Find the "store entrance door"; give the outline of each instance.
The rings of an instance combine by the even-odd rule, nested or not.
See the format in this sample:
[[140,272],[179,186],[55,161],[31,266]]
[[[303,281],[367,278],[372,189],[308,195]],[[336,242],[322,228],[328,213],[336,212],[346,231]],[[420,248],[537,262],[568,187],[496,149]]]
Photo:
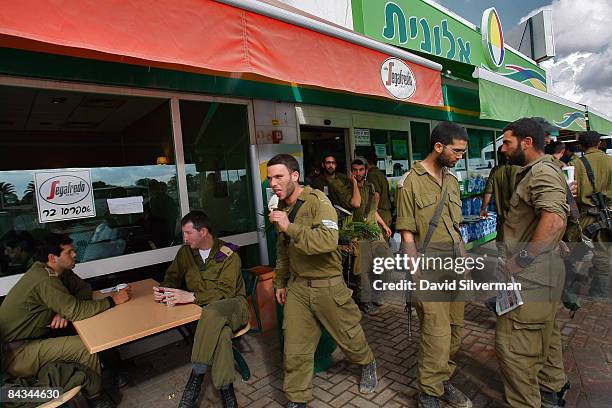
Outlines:
[[306,185],[314,173],[315,168],[321,171],[321,166],[322,160],[325,155],[334,155],[338,162],[337,171],[347,174],[348,162],[349,158],[347,150],[348,142],[347,137],[349,129],[339,128],[322,127],[301,125],[300,127],[301,141],[303,148],[305,176]]

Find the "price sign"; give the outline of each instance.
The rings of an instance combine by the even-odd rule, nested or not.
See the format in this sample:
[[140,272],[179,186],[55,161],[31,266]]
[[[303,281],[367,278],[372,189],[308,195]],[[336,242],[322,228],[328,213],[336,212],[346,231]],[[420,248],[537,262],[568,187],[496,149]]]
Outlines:
[[45,223],[84,218],[96,217],[90,172],[89,170],[63,170],[45,171],[35,172],[35,193],[38,210],[39,222]]

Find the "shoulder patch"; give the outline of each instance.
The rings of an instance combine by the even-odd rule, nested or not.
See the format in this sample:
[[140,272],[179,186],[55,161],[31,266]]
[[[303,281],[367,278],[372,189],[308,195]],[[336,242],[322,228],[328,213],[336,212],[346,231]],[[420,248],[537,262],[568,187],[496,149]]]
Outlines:
[[224,259],[230,256],[236,251],[240,248],[236,245],[231,243],[225,243],[227,244],[223,245],[215,255],[215,261],[218,263],[222,262]]
[[413,170],[408,170],[403,176],[402,175],[398,181],[398,188],[404,187],[403,186],[404,184],[406,179],[411,172]]
[[326,227],[337,231],[339,228],[338,229],[338,224],[334,221],[333,220],[329,220],[323,219],[322,222],[322,224]]

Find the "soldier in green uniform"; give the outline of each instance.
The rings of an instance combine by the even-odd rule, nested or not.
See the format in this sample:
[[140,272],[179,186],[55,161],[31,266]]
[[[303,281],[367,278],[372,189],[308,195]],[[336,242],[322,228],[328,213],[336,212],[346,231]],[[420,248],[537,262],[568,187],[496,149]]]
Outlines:
[[112,403],[104,396],[99,394],[101,390],[101,367],[98,355],[89,353],[78,335],[54,337],[54,332],[67,328],[69,322],[82,320],[93,316],[129,300],[129,291],[114,292],[109,296],[100,300],[91,300],[92,288],[73,272],[77,256],[69,236],[50,233],[36,253],[37,260],[8,293],[0,308],[0,339],[9,350],[2,360],[2,370],[10,378],[21,378],[34,377],[47,363],[77,363],[87,367],[87,375],[98,387],[91,392],[91,405],[98,407],[110,407]]
[[202,313],[196,329],[192,351],[192,370],[179,404],[180,408],[195,408],[206,372],[211,368],[213,386],[220,390],[224,407],[238,407],[233,387],[234,373],[234,363],[231,338],[234,332],[247,325],[249,314],[244,282],[242,278],[240,256],[236,253],[238,246],[216,239],[212,233],[209,218],[201,211],[192,211],[183,217],[181,221],[185,245],[180,248],[174,260],[166,272],[164,280],[159,287],[153,287],[154,300],[166,302],[170,305],[192,303],[202,306]]
[[[373,301],[379,301],[377,294],[372,294],[369,286],[373,278],[372,267],[374,257],[386,257],[390,256],[385,240],[391,235],[391,230],[382,218],[378,211],[379,195],[376,194],[374,185],[366,180],[366,164],[360,159],[355,159],[351,164],[351,170],[352,176],[357,182],[361,198],[361,203],[360,207],[355,209],[352,217],[353,221],[363,222],[378,225],[383,233],[376,239],[361,240],[356,243],[358,247],[358,255],[353,272],[357,279],[354,288],[354,298],[358,301],[363,312],[367,314],[375,314],[377,309]],[[365,288],[365,293],[361,290]]]
[[561,168],[567,166],[561,159],[564,155],[566,147],[564,143],[559,141],[554,141],[556,142],[552,142],[545,147],[545,153],[551,155],[555,159],[554,163]]
[[377,211],[380,216],[386,225],[390,228],[392,221],[392,205],[389,190],[389,184],[386,176],[377,166],[378,159],[373,151],[371,151],[366,155],[367,165],[367,181],[373,185],[378,199],[378,207]]
[[[586,168],[581,158],[574,161],[576,180],[578,184],[578,194],[576,199],[580,212],[581,227],[584,231],[597,220],[595,213],[599,212],[592,196],[594,191],[602,193],[607,208],[612,208],[612,158],[597,148],[601,137],[597,132],[590,131],[579,134],[579,141],[585,150],[584,157],[592,168],[595,184],[595,189],[589,179]],[[609,229],[599,229],[591,238],[594,245],[594,250],[590,272],[592,279],[588,296],[607,298],[609,294],[609,273],[612,268],[612,253],[611,249],[612,233]]]
[[503,226],[506,214],[509,208],[509,202],[514,190],[514,183],[516,174],[520,167],[507,164],[506,158],[501,152],[501,145],[498,151],[498,165],[492,169],[487,180],[480,212],[481,217],[486,218],[488,214],[487,208],[493,196],[495,199],[495,207],[497,216],[496,221],[496,242],[499,256],[505,257],[505,252],[503,234]]
[[554,164],[551,156],[544,154],[544,132],[537,122],[527,117],[510,124],[504,129],[502,152],[507,156],[509,164],[525,166],[516,175],[516,184],[504,225],[504,238],[509,252],[505,270],[508,276],[514,275],[516,282],[521,284],[521,293],[524,304],[498,317],[496,327],[496,350],[505,390],[506,399],[512,407],[555,407],[563,405],[563,393],[567,380],[564,372],[559,329],[555,319],[564,282],[564,266],[558,246],[564,232],[569,211],[566,195],[567,184],[560,168]]
[[[401,235],[403,252],[415,259],[420,251],[427,257],[457,257],[465,255],[459,225],[462,220],[460,192],[458,179],[449,171],[466,152],[468,137],[466,130],[462,127],[453,123],[441,122],[433,129],[430,139],[430,152],[424,160],[415,163],[412,169],[401,178],[398,184],[397,201],[397,229]],[[438,408],[442,400],[454,407],[468,408],[472,406],[470,399],[449,382],[456,366],[452,356],[460,346],[464,312],[464,303],[453,301],[450,296],[438,301],[426,301],[427,295],[418,293],[416,307],[420,323],[420,348],[418,360],[418,383],[421,392],[418,397],[418,407],[429,408]],[[443,205],[439,221],[429,234],[430,224],[439,204]],[[417,272],[416,278],[439,276],[441,271],[429,271]],[[452,279],[458,276],[450,271],[443,276]],[[430,235],[430,243],[424,248],[427,235]]]
[[285,373],[283,389],[289,401],[286,407],[305,407],[307,402],[312,399],[312,379],[314,367],[314,355],[321,333],[321,325],[325,328],[343,351],[350,362],[362,365],[362,370],[359,391],[363,393],[373,393],[377,384],[376,367],[374,356],[367,342],[360,323],[361,315],[342,277],[341,256],[338,247],[338,228],[336,214],[328,198],[320,190],[299,186],[299,165],[291,155],[281,154],[271,158],[267,165],[267,174],[270,185],[280,201],[279,209],[270,212],[269,219],[278,230],[276,275],[274,281],[277,302],[284,306],[283,330],[284,334],[284,363]]
[[325,192],[333,205],[337,205],[350,212],[359,207],[362,199],[359,195],[359,190],[355,180],[337,171],[337,167],[338,163],[336,159],[333,155],[327,155],[323,157],[322,168],[323,172],[319,176],[314,178],[311,187],[319,190]]

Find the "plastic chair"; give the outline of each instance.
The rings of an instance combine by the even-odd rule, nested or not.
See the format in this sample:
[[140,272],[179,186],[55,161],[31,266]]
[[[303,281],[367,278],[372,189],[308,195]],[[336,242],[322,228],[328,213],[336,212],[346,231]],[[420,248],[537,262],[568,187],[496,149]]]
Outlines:
[[235,362],[243,380],[246,381],[250,379],[251,375],[248,365],[242,355],[238,349],[236,344],[234,340],[239,338],[243,335],[248,333],[251,329],[250,323],[248,321],[246,325],[233,334],[232,339],[232,349]]
[[263,329],[260,316],[260,312],[258,304],[256,290],[259,277],[253,272],[249,269],[242,268],[241,272],[245,286],[246,295],[248,300],[250,297],[250,302],[253,308],[255,314],[257,325],[257,329],[251,328],[251,333],[259,333],[263,332]]
[[81,389],[80,385],[75,387],[62,394],[61,398],[51,400],[44,403],[38,406],[37,408],[54,408],[58,407],[67,403],[79,393]]

